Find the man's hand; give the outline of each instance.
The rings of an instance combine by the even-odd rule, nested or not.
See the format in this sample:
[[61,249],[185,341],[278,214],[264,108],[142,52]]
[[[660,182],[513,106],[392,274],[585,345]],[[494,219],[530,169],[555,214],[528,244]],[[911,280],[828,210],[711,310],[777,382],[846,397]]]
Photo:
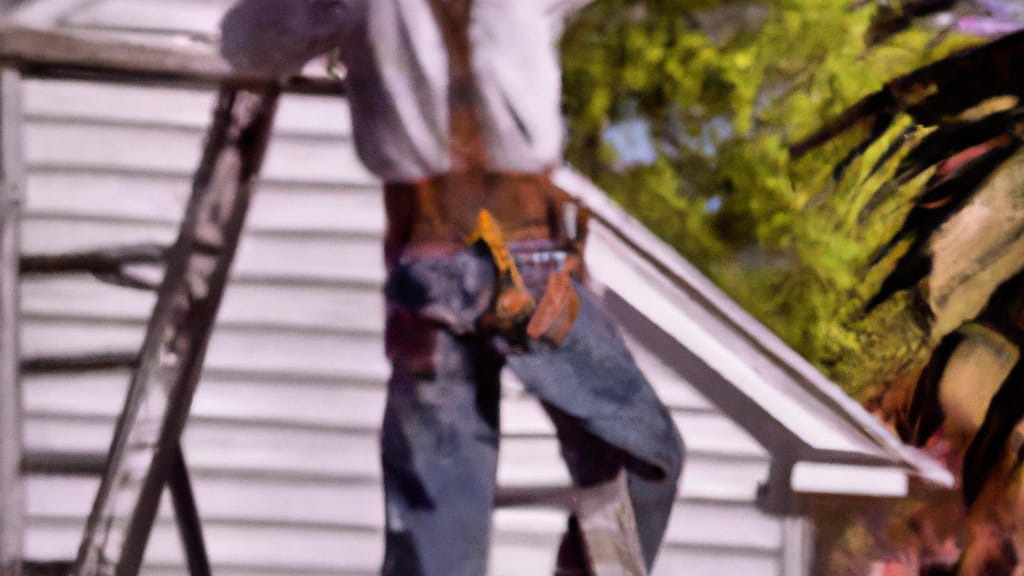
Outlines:
[[287,76],[297,74],[308,60],[338,47],[352,19],[351,11],[360,0],[242,0],[230,9],[221,22],[221,54],[239,73],[256,75]]

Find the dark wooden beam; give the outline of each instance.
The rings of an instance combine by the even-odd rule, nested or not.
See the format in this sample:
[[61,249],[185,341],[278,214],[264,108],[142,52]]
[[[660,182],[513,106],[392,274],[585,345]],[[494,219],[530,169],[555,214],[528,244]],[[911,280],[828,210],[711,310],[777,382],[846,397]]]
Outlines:
[[253,91],[222,87],[178,240],[168,256],[167,268],[120,419],[117,425],[108,463],[89,518],[74,572],[78,576],[134,576],[138,573],[162,493],[175,464],[175,457],[198,383],[210,337],[270,135],[279,92],[276,87]]
[[16,576],[20,574],[23,522],[22,484],[20,474],[22,451],[21,405],[18,365],[18,225],[23,177],[21,155],[19,90],[21,78],[16,71],[0,71],[0,576]]
[[104,472],[108,455],[104,453],[91,453],[46,451],[44,452],[27,452],[23,455],[21,470],[22,474],[39,475],[86,476],[99,476]]
[[20,271],[22,275],[59,275],[75,273],[88,273],[96,275],[116,274],[121,272],[125,267],[140,264],[160,264],[166,261],[168,248],[157,244],[143,244],[99,250],[74,253],[22,256],[20,260]]
[[37,275],[60,275],[78,273],[92,274],[98,280],[123,287],[153,291],[159,288],[158,284],[131,270],[132,266],[147,264],[162,264],[166,262],[168,248],[154,243],[75,253],[22,256],[20,263],[20,272],[22,276]]
[[[114,37],[63,30],[46,30],[14,25],[0,27],[0,64],[19,69],[26,76],[44,78],[89,80],[118,83],[166,85],[183,87],[214,88],[227,84],[240,88],[258,88],[278,79],[236,75],[212,45],[197,43],[184,47],[164,42],[144,43],[124,40]],[[283,86],[286,92],[340,96],[344,94],[342,82],[326,76],[319,77],[295,77]]]
[[69,572],[72,566],[72,562],[60,561],[52,562],[26,562],[24,572],[25,576],[66,576]]
[[36,375],[106,371],[138,367],[138,352],[106,352],[74,356],[30,357],[21,359],[21,371],[23,375]]

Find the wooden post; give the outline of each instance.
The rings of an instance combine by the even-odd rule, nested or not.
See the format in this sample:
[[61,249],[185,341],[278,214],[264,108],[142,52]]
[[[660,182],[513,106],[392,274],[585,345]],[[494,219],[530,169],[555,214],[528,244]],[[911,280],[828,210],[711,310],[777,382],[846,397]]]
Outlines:
[[116,429],[107,466],[86,529],[73,573],[78,576],[134,576],[138,574],[164,486],[170,477],[228,275],[239,242],[255,180],[263,160],[280,89],[274,86],[257,90],[222,88],[179,237],[168,258],[167,269],[149,325],[123,412]]
[[19,576],[22,550],[23,508],[20,470],[22,449],[21,402],[19,383],[18,334],[18,221],[23,183],[20,134],[19,73],[8,69],[0,70],[0,576]]

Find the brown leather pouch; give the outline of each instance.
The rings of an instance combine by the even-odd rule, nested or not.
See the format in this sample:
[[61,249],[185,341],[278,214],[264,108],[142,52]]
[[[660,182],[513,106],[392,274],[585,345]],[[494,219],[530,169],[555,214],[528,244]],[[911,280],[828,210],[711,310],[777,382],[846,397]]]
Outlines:
[[560,346],[570,332],[577,318],[580,308],[580,300],[568,272],[564,270],[550,273],[545,291],[536,309],[527,326],[527,334],[534,339],[546,341],[556,346]]

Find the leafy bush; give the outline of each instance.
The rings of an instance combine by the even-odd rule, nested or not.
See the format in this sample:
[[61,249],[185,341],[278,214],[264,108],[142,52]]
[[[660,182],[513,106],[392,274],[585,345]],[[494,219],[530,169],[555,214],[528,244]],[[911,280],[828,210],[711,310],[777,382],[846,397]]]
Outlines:
[[860,185],[882,150],[872,150],[836,185],[831,170],[853,142],[839,140],[794,163],[786,146],[833,118],[864,94],[878,89],[884,81],[962,46],[967,39],[950,35],[939,47],[928,44],[935,35],[918,29],[904,32],[887,45],[866,50],[864,38],[872,17],[872,9],[852,9],[848,0],[767,0],[759,2],[727,2],[712,0],[602,0],[584,11],[567,31],[563,41],[565,107],[571,123],[567,157],[649,227],[686,256],[757,317],[854,395],[863,398],[885,380],[908,372],[924,350],[923,336],[906,313],[906,300],[863,320],[859,309],[882,275],[865,268],[870,254],[901,221],[894,207],[906,205],[906,198],[892,199],[867,219],[857,217],[872,187]]

